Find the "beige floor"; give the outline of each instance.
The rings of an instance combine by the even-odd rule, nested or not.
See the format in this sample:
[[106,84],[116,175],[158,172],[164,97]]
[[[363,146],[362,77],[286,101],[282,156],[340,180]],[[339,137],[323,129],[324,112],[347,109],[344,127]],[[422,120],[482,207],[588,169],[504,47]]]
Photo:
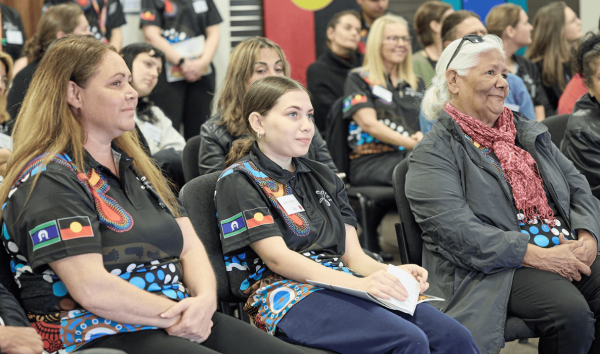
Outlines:
[[[390,213],[384,217],[381,226],[381,234],[380,245],[382,249],[395,255],[395,259],[391,262],[394,264],[400,264],[397,242],[394,226],[399,220],[399,216],[395,213]],[[538,339],[534,338],[523,344],[516,341],[507,343],[500,353],[501,354],[537,354],[537,349]]]

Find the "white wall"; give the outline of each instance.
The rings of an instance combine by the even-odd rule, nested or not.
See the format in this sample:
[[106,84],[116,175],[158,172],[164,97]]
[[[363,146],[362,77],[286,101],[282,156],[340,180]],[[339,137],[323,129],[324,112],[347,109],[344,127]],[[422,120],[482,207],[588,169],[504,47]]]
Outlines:
[[584,33],[591,31],[598,33],[598,25],[600,17],[600,0],[580,0],[580,6],[579,6],[582,23],[582,28]]

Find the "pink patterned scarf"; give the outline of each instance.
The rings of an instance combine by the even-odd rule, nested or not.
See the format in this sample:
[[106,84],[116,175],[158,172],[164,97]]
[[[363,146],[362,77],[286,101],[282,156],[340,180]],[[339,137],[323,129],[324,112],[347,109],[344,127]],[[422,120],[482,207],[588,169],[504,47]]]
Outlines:
[[524,222],[531,221],[536,218],[542,220],[547,219],[549,225],[554,225],[554,217],[553,212],[549,205],[544,191],[541,177],[535,165],[535,161],[529,153],[515,145],[516,131],[512,111],[505,107],[492,129],[476,119],[459,111],[449,103],[443,108],[457,123],[464,133],[468,134],[473,140],[493,151],[498,158],[501,166],[508,181],[512,187],[512,191],[516,207],[524,216]]

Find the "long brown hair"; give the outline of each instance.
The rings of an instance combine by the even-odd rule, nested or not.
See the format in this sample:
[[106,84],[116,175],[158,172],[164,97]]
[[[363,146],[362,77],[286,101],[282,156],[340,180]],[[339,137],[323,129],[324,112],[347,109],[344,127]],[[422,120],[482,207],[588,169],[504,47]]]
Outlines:
[[538,10],[533,23],[532,42],[526,53],[526,57],[535,62],[543,61],[542,70],[542,81],[545,86],[551,86],[557,83],[560,89],[564,90],[566,84],[562,65],[570,61],[571,53],[571,46],[566,38],[565,9],[567,5],[562,1],[557,1],[543,7]]
[[255,112],[264,117],[277,103],[280,97],[291,91],[303,91],[309,94],[306,88],[296,81],[288,77],[274,76],[269,76],[256,81],[249,88],[244,97],[243,106],[243,120],[244,128],[251,133],[248,137],[236,140],[227,156],[225,163],[226,168],[237,161],[249,152],[253,143],[258,139],[256,133],[252,128],[249,121],[249,115]]
[[516,28],[519,23],[522,8],[520,6],[510,3],[505,3],[493,7],[486,16],[485,20],[488,33],[493,34],[502,39],[505,29],[509,26]]
[[12,76],[13,65],[13,61],[11,56],[4,52],[0,52],[0,62],[4,65],[6,70],[7,80],[6,86],[3,94],[0,98],[0,124],[5,122],[9,120],[10,116],[7,110],[7,97]]
[[76,4],[71,2],[49,7],[47,11],[40,18],[35,35],[25,43],[23,54],[27,57],[29,62],[35,61],[42,57],[49,46],[56,38],[57,33],[61,31],[67,34],[71,33],[78,26],[80,16],[84,14],[82,9]]
[[226,129],[232,136],[237,137],[247,134],[248,131],[243,121],[242,104],[246,90],[246,84],[253,74],[255,65],[260,56],[260,50],[264,48],[274,49],[283,63],[284,76],[290,77],[290,67],[285,57],[283,50],[274,42],[266,38],[258,37],[247,38],[235,47],[231,54],[224,83],[217,106],[217,111],[220,116],[220,120],[216,124],[225,125]]
[[[0,186],[0,200],[3,204],[11,187],[27,164],[37,156],[48,153],[41,163],[47,164],[58,154],[71,151],[74,164],[80,168],[84,168],[84,145],[86,137],[81,120],[74,115],[66,99],[67,88],[70,81],[84,88],[108,50],[116,51],[114,47],[97,40],[92,36],[70,35],[56,41],[47,51],[40,63],[25,96],[20,112],[13,130],[14,151],[8,166],[4,181]],[[163,178],[161,173],[139,145],[135,130],[125,133],[113,140],[116,146],[134,159],[133,166],[138,173],[146,177],[177,217],[179,215],[175,198]],[[32,192],[40,174],[32,181]]]
[[418,40],[422,47],[426,47],[435,43],[434,34],[430,26],[431,21],[435,21],[441,24],[443,15],[449,10],[452,9],[452,6],[442,1],[437,0],[435,1],[425,1],[417,10],[414,17],[414,29]]

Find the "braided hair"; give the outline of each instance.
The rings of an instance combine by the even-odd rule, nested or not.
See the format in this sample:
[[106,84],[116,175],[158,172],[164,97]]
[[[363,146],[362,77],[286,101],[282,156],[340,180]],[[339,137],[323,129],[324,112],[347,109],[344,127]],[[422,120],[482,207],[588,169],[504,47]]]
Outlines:
[[579,46],[572,63],[575,72],[580,74],[583,77],[585,85],[589,88],[593,87],[593,78],[600,64],[600,35],[595,35],[590,32],[586,36],[584,41]]

